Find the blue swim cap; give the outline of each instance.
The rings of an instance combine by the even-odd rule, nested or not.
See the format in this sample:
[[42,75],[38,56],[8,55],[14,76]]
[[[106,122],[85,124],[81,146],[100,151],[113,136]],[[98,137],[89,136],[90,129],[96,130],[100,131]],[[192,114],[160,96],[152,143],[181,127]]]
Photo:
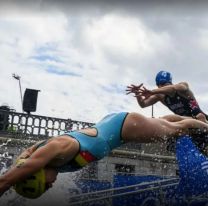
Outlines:
[[156,76],[155,80],[156,82],[157,87],[159,85],[163,85],[167,83],[172,83],[172,75],[168,72],[164,71],[160,71]]

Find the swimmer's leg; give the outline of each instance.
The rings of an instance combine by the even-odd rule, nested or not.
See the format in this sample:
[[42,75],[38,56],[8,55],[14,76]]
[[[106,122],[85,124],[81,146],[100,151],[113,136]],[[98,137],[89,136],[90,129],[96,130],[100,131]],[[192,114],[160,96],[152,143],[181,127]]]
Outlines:
[[[170,122],[175,122],[187,119],[191,119],[194,117],[182,116],[174,114],[169,114],[171,115],[166,115],[159,118],[164,119]],[[196,115],[196,119],[206,123],[208,123],[208,122],[205,115],[202,113],[198,113],[200,114]]]
[[124,125],[122,131],[122,137],[124,141],[135,141],[140,143],[163,142],[170,138],[176,138],[183,135],[191,135],[193,138],[195,134],[196,136],[197,131],[199,130],[203,132],[208,133],[208,124],[205,123],[194,119],[186,119],[176,122],[170,122],[164,119],[150,118],[148,118],[140,114],[134,113],[130,113],[127,117]]
[[169,114],[171,115],[166,115],[159,118],[166,120],[170,122],[176,122],[186,119],[190,119],[193,117],[182,116],[174,114]]

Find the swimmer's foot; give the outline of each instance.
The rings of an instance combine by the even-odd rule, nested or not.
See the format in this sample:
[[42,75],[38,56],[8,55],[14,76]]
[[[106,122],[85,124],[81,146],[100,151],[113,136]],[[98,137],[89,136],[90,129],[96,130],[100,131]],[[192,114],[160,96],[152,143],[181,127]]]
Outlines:
[[208,124],[208,122],[205,115],[203,113],[199,113],[196,117],[197,120],[204,122]]
[[191,132],[190,131],[191,135],[190,136],[192,137],[193,143],[197,146],[201,153],[207,156],[208,156],[208,135],[207,131],[202,131],[198,129],[192,128],[190,128]]

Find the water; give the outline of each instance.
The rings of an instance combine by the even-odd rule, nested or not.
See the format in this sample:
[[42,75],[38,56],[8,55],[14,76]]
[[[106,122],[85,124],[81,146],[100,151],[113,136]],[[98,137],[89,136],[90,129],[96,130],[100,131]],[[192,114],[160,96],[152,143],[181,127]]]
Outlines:
[[[152,205],[170,205],[174,206],[179,205],[188,205],[192,206],[197,205],[208,205],[208,194],[199,195],[197,197],[189,197],[189,199],[183,196],[183,185],[180,184],[180,178],[175,174],[177,167],[172,163],[163,164],[159,162],[150,161],[134,160],[125,158],[111,157],[107,157],[97,163],[92,164],[78,172],[58,174],[57,180],[49,190],[39,198],[34,200],[27,199],[20,196],[12,189],[6,192],[0,199],[0,205],[15,206],[35,206],[46,205],[55,206],[59,205],[64,206],[72,205],[101,206],[110,205],[117,206],[144,205],[142,206]],[[0,173],[2,174],[13,162],[21,150],[20,146],[9,146],[10,140],[9,140],[0,145]],[[192,150],[193,155],[196,152]]]
[[[12,189],[6,192],[0,199],[0,205],[16,206],[21,204],[21,206],[34,205],[32,206],[41,205],[59,205],[66,206],[75,204],[80,201],[85,202],[89,201],[88,203],[91,205],[95,204],[106,205],[110,205],[114,200],[110,199],[106,199],[106,196],[109,196],[109,192],[104,194],[100,194],[100,196],[104,197],[102,201],[96,202],[90,200],[97,198],[99,194],[94,195],[85,197],[81,194],[85,193],[89,194],[95,191],[105,190],[117,187],[124,186],[120,183],[128,185],[132,184],[132,175],[128,176],[131,180],[126,175],[123,179],[121,174],[120,177],[113,169],[117,163],[118,168],[122,170],[124,169],[123,163],[126,165],[134,165],[136,160],[131,160],[120,158],[114,159],[106,158],[98,163],[100,164],[95,163],[78,172],[68,173],[62,173],[57,176],[57,181],[54,183],[52,188],[50,189],[38,199],[32,200],[27,199],[20,196]],[[15,145],[9,146],[10,140],[8,140],[0,145],[0,173],[2,174],[13,162],[22,149],[20,145],[16,146]],[[143,165],[143,169],[138,169],[145,174],[147,170]],[[164,179],[156,175],[152,176],[153,179]],[[130,173],[131,167],[127,167],[126,171]],[[78,200],[73,196],[81,195]],[[153,164],[153,171],[155,170]],[[136,168],[134,172],[138,171]],[[141,167],[140,165],[137,166]]]

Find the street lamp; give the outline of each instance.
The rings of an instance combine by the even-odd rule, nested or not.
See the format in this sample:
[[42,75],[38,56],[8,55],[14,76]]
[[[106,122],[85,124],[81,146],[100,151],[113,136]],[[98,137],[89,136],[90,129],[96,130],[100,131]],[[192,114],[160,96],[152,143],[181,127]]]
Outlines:
[[19,81],[19,85],[20,93],[21,100],[22,110],[23,108],[23,103],[22,92],[20,79],[21,77],[13,73],[12,76],[13,78]]

